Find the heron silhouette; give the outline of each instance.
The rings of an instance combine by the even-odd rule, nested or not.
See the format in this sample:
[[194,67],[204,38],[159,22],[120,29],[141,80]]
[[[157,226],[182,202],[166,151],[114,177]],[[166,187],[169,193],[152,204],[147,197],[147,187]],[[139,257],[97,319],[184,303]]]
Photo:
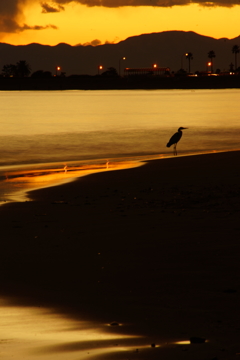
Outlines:
[[177,150],[176,148],[177,144],[180,140],[182,136],[182,130],[187,129],[189,128],[180,127],[176,133],[172,136],[166,146],[169,147],[173,145],[174,145],[174,149],[173,151],[174,155],[177,155]]

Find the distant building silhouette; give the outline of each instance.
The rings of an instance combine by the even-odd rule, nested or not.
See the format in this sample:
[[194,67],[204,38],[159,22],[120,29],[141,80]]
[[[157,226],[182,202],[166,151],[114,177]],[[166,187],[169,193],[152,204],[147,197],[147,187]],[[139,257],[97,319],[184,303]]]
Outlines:
[[170,68],[168,67],[152,67],[150,68],[125,68],[124,70],[124,74],[125,76],[138,75],[161,75],[161,76],[165,75],[169,75],[170,71]]

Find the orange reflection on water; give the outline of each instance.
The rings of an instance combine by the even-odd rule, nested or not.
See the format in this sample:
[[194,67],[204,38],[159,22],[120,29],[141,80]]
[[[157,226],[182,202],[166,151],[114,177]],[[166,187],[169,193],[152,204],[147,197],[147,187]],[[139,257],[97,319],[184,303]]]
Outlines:
[[173,344],[182,345],[190,345],[190,340],[181,340],[183,341],[178,341]]
[[115,344],[132,338],[133,342],[138,337],[119,334],[115,331],[109,332],[106,331],[106,326],[87,322],[74,321],[56,314],[45,308],[9,306],[6,301],[0,299],[0,337],[1,343],[0,354],[0,358],[6,360],[17,360],[21,359],[30,360],[34,359],[43,360],[49,359],[56,360],[66,360],[77,359],[81,360],[102,354],[116,351],[125,351],[129,347],[119,346]]
[[[156,155],[151,155],[124,157],[112,159],[100,160],[94,160],[91,165],[90,159],[88,164],[77,166],[73,165],[73,163],[66,164],[61,164],[61,168],[56,162],[52,168],[48,163],[45,167],[38,169],[36,164],[31,166],[27,165],[24,167],[29,169],[27,170],[15,170],[0,168],[0,175],[4,176],[4,180],[0,181],[0,205],[10,201],[19,201],[19,202],[28,200],[27,192],[36,189],[59,185],[74,180],[75,178],[99,172],[126,169],[140,166],[150,160],[163,159],[167,159],[175,156],[168,154],[154,154]],[[212,151],[206,151],[195,153],[184,153],[178,156],[179,157],[213,153],[222,151],[210,150]]]
[[36,189],[60,185],[72,181],[76,178],[99,172],[107,171],[118,170],[136,167],[143,164],[138,161],[125,161],[111,162],[107,160],[107,161],[101,164],[74,166],[69,166],[65,164],[60,168],[55,167],[51,168],[35,169],[13,171],[5,172],[5,178],[2,183],[2,187],[5,187],[5,195],[6,201],[28,201],[27,192]]
[[121,329],[117,326],[109,326],[109,324],[101,324],[88,321],[81,321],[70,319],[48,309],[39,307],[24,307],[11,305],[4,299],[0,299],[0,358],[4,360],[35,360],[33,359],[44,360],[48,359],[55,360],[81,360],[90,359],[100,360],[107,359],[111,360],[116,359],[160,359],[162,354],[157,350],[165,349],[170,351],[173,349],[172,345],[190,345],[190,340],[174,341],[163,342],[159,344],[151,343],[148,337],[127,334],[128,325],[122,324]]

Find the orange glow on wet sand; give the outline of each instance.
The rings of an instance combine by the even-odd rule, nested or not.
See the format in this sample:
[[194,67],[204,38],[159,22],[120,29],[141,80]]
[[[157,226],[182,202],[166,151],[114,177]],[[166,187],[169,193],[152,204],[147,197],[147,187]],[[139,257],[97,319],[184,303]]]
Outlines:
[[[77,178],[95,173],[107,171],[118,170],[136,167],[144,164],[136,161],[111,162],[107,160],[104,163],[92,165],[74,166],[69,166],[65,164],[60,168],[52,168],[12,171],[5,172],[5,180],[3,180],[2,185],[5,189],[5,195],[6,201],[24,201],[28,200],[27,192],[29,191],[47,187],[56,186],[72,181]],[[8,195],[8,188],[12,190]]]
[[[79,360],[106,353],[116,352],[116,343],[125,339],[138,339],[134,336],[118,334],[115,327],[110,333],[106,325],[99,325],[84,321],[77,321],[62,317],[58,314],[51,312],[50,309],[31,307],[10,306],[5,300],[0,299],[0,335],[1,343],[0,358],[6,360],[11,359],[15,360],[23,359],[28,360],[36,358],[40,360],[48,358],[60,360],[68,360],[72,358]],[[129,350],[129,346],[122,346],[119,344],[117,351]]]

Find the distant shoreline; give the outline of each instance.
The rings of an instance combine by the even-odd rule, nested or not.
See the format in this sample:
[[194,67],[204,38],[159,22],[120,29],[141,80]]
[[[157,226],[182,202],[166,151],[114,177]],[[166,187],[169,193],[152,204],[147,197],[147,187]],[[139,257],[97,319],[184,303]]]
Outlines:
[[215,89],[240,88],[240,76],[225,76],[181,77],[160,77],[162,76],[146,77],[137,76],[129,77],[106,77],[82,75],[75,75],[77,76],[64,77],[40,78],[33,78],[29,77],[25,78],[0,78],[0,91],[39,90],[108,90],[153,89]]

